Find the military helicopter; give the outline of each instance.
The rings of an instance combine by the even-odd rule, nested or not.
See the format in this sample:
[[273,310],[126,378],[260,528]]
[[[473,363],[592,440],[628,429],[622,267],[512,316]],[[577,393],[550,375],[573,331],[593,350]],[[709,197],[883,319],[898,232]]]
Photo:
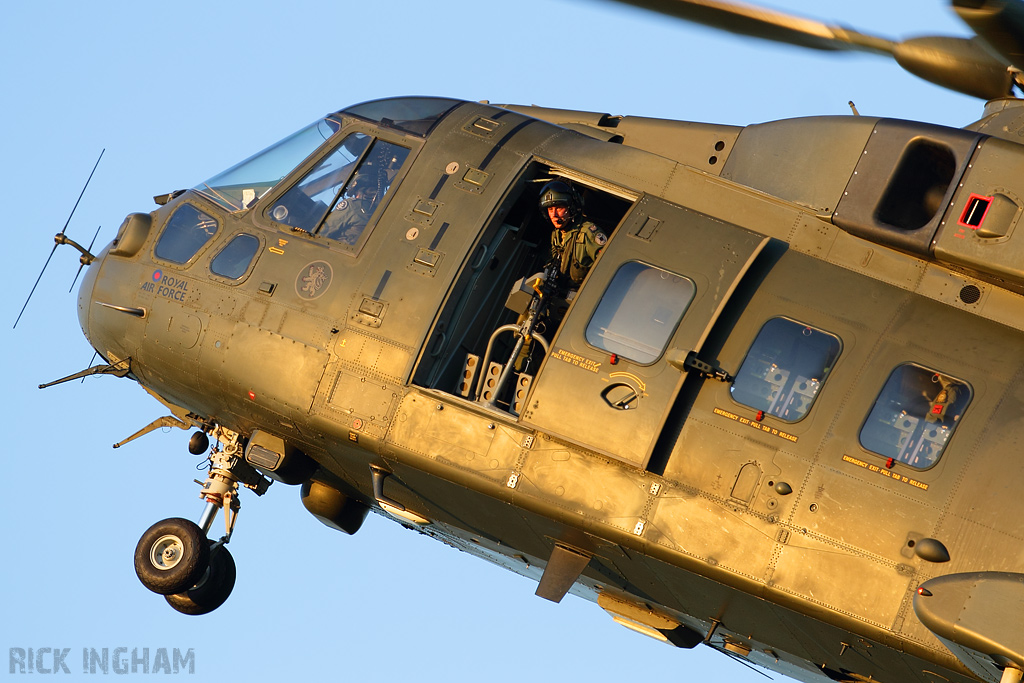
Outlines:
[[[944,593],[928,580],[971,575],[970,601],[1012,603],[1012,576],[972,574],[1013,570],[1012,557],[972,551],[972,545],[1015,538],[999,511],[1014,504],[1008,493],[979,505],[965,477],[967,463],[996,457],[1008,444],[989,426],[1011,414],[1012,336],[1018,281],[1005,251],[1017,214],[1008,168],[1016,149],[993,134],[1015,117],[1012,100],[1000,101],[983,129],[963,131],[865,118],[774,123],[745,129],[426,98],[400,98],[349,107],[188,193],[166,195],[155,213],[132,215],[87,272],[80,301],[84,328],[106,362],[93,371],[129,375],[167,404],[173,422],[215,438],[199,536],[184,522],[160,524],[140,546],[143,580],[185,610],[203,611],[226,597],[231,562],[222,541],[206,544],[217,508],[233,523],[236,484],[262,489],[269,478],[302,485],[307,509],[332,525],[352,532],[370,509],[387,512],[437,538],[538,579],[543,596],[556,599],[570,590],[590,598],[631,627],[685,646],[704,642],[799,677],[995,679],[1020,665],[1007,641],[967,642],[943,613],[930,622],[913,605]],[[609,244],[561,318],[527,332],[518,319],[552,294],[529,279],[542,268],[549,229],[536,209],[538,192],[550,179],[562,179],[580,193],[580,209],[610,231]],[[371,220],[353,237],[332,238],[315,202],[339,206],[361,175],[373,176]],[[527,369],[516,368],[514,350],[530,334],[537,340]],[[786,162],[809,177],[796,189],[777,181]],[[996,610],[966,615],[1011,634]],[[814,639],[782,637],[778,624],[817,634]],[[890,529],[862,522],[884,506]],[[962,340],[941,333],[969,327]]]

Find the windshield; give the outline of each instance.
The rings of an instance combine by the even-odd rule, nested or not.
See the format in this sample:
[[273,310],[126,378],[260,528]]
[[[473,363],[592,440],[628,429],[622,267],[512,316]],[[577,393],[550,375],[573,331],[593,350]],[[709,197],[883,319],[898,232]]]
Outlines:
[[434,126],[449,112],[463,102],[454,99],[431,97],[399,97],[366,102],[346,108],[338,113],[357,116],[374,122],[382,126],[393,128],[422,137],[426,136]]
[[252,205],[340,128],[338,121],[324,118],[319,120],[236,165],[200,184],[193,189],[230,211],[244,210]]

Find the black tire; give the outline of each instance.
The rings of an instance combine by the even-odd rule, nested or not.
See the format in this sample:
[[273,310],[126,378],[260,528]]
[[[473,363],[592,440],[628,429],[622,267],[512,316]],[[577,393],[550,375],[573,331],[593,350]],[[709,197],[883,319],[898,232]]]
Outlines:
[[177,594],[165,595],[165,599],[176,611],[190,615],[201,615],[209,613],[223,604],[230,595],[236,579],[236,567],[233,559],[227,548],[222,545],[211,549],[208,569],[196,584],[188,590]]
[[135,550],[134,564],[137,575],[144,586],[151,591],[163,595],[178,593],[196,584],[209,565],[209,542],[200,528],[189,520],[178,518],[169,518],[156,523],[143,534]]

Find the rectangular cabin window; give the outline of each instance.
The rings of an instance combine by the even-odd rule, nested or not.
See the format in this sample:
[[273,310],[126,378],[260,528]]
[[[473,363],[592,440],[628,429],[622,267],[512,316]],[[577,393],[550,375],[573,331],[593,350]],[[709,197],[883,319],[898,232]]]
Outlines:
[[917,469],[927,469],[938,461],[972,397],[971,387],[965,382],[913,363],[906,363],[896,368],[889,376],[860,432],[860,443],[865,449]]
[[619,267],[604,293],[586,329],[586,341],[593,346],[642,364],[652,363],[662,355],[669,340],[694,296],[696,289],[692,281],[682,276],[632,260]]
[[803,418],[810,409],[841,351],[841,340],[835,335],[786,318],[775,318],[766,322],[759,332],[745,358],[730,389],[733,399],[737,402],[789,422],[795,422]]
[[259,238],[250,234],[243,233],[234,237],[211,261],[210,269],[213,274],[233,281],[240,281],[252,264],[261,245]]

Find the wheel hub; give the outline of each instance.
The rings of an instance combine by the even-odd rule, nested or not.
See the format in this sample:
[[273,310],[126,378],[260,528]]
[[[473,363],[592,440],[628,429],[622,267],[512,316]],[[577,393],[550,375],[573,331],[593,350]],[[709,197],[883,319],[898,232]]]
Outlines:
[[160,570],[166,571],[171,569],[179,563],[183,555],[184,548],[182,540],[176,536],[172,535],[166,535],[159,538],[153,545],[151,549],[150,558],[153,566]]

